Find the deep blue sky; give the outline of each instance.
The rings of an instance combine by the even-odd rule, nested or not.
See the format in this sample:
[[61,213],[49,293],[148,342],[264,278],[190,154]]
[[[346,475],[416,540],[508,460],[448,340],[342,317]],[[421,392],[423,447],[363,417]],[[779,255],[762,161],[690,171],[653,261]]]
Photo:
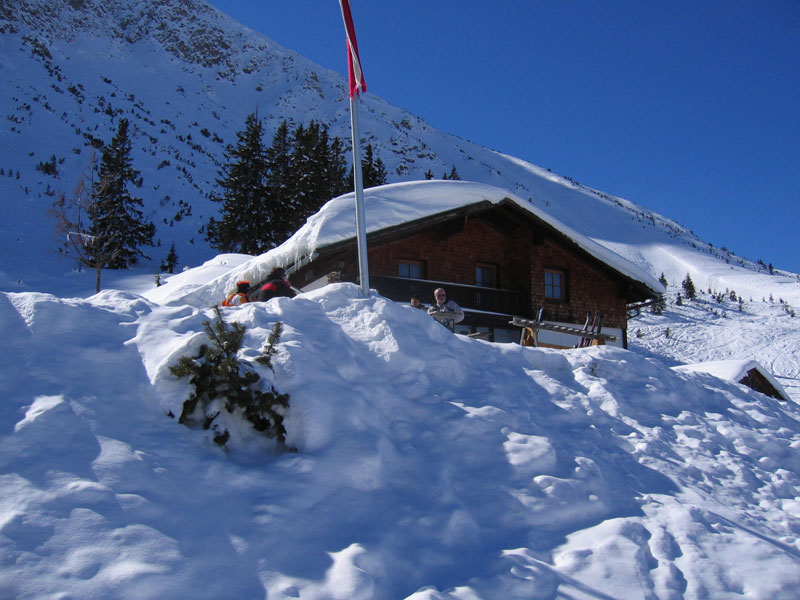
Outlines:
[[[800,269],[800,0],[695,0],[691,1],[501,0],[350,0],[368,91],[448,132],[545,167],[584,184],[633,201],[676,220],[716,246],[799,273]],[[343,28],[338,0],[209,0],[228,15],[327,68],[346,74]]]

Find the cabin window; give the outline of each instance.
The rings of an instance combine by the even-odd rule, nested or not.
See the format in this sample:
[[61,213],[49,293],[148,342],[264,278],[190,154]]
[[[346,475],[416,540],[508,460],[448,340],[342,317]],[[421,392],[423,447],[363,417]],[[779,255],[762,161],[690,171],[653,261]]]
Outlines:
[[566,275],[564,271],[547,269],[544,274],[545,276],[545,298],[551,300],[564,301],[566,298]]
[[484,287],[497,288],[496,266],[483,263],[476,264],[475,275],[476,285],[480,287]]
[[404,278],[422,279],[424,275],[424,264],[422,261],[406,260],[401,260],[398,264],[398,276]]

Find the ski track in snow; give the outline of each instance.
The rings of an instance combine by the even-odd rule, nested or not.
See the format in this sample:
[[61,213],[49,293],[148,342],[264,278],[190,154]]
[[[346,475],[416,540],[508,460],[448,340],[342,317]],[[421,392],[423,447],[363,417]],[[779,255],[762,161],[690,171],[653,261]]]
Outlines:
[[646,313],[629,322],[629,340],[632,348],[639,348],[674,360],[678,363],[687,363],[734,359],[755,359],[775,376],[796,402],[800,396],[800,363],[796,357],[800,344],[800,317],[792,317],[776,303],[746,303],[741,313],[736,303],[727,301],[721,305],[703,293],[697,301],[684,301],[684,306],[670,305],[666,314],[659,316]]

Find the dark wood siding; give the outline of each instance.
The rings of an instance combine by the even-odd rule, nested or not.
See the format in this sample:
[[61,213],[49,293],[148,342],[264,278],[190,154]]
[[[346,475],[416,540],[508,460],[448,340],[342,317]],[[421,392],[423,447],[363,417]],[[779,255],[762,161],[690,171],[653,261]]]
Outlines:
[[[448,289],[448,295],[466,309],[509,314],[530,318],[543,306],[545,319],[582,325],[588,312],[605,314],[605,327],[627,328],[626,297],[630,284],[609,267],[554,232],[551,227],[526,218],[506,207],[495,205],[484,210],[416,222],[398,229],[369,234],[368,243],[370,277],[380,282],[379,292],[397,301],[408,301],[412,292],[418,293],[425,304],[432,301],[432,290],[440,286]],[[357,281],[357,260],[354,239],[322,252],[320,258],[293,275],[292,282],[299,287],[333,270],[343,271],[345,281]],[[547,268],[562,271],[566,276],[566,301],[547,301],[544,292],[544,273]],[[403,259],[424,262],[425,280],[404,280],[398,277],[398,265]],[[476,287],[475,268],[478,263],[496,266],[496,290]],[[498,322],[498,318],[486,316],[486,321]]]

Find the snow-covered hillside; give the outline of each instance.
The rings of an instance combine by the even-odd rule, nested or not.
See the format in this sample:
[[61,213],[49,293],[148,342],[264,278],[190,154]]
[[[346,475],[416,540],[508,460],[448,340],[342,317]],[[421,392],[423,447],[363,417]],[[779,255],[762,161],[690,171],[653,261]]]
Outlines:
[[[214,318],[211,309],[159,305],[145,299],[130,279],[127,291],[107,291],[83,300],[31,293],[4,293],[0,298],[0,325],[9,358],[0,369],[4,401],[0,409],[0,596],[19,599],[61,597],[99,598],[512,599],[549,598],[795,598],[800,587],[800,412],[796,403],[781,402],[709,375],[676,372],[658,357],[608,347],[561,351],[489,343],[454,335],[422,312],[376,296],[361,298],[353,284],[334,284],[309,294],[226,310],[225,316],[248,326],[242,359],[253,360],[276,320],[285,324],[273,372],[254,365],[280,392],[290,394],[286,441],[297,451],[275,454],[271,445],[243,429],[233,429],[227,453],[213,445],[208,431],[186,429],[174,420],[191,386],[169,375],[168,367],[203,341],[202,322]],[[221,266],[212,264],[177,276],[206,282]],[[765,317],[770,308],[754,302],[753,311]]]
[[[247,115],[257,110],[269,138],[283,119],[305,124],[312,119],[330,124],[332,133],[349,141],[349,112],[343,76],[329,71],[228,18],[202,0],[81,0],[23,0],[5,5],[0,14],[0,80],[6,93],[0,99],[0,198],[0,251],[16,260],[0,264],[5,282],[16,289],[41,289],[40,273],[61,275],[74,265],[57,256],[52,224],[44,214],[58,193],[70,193],[91,159],[91,140],[110,141],[119,117],[131,120],[135,167],[142,172],[143,186],[137,193],[145,202],[148,216],[156,223],[159,246],[150,250],[154,272],[174,241],[181,264],[196,266],[214,255],[204,240],[202,229],[219,208],[208,200],[224,157],[224,145],[233,142]],[[629,201],[583,187],[573,180],[430,127],[423,120],[367,93],[360,109],[361,132],[387,166],[390,182],[421,179],[428,168],[435,174],[447,172],[455,165],[463,179],[502,187],[535,204],[575,230],[619,252],[657,277],[662,272],[679,281],[701,258],[721,267],[766,272],[757,264],[706,244],[674,221]],[[37,166],[56,158],[56,175],[44,174]]]
[[644,313],[629,322],[629,338],[631,347],[638,352],[655,356],[669,364],[682,364],[707,361],[755,359],[769,372],[775,375],[795,401],[800,401],[800,362],[798,355],[800,344],[797,308],[770,291],[765,296],[740,294],[741,304],[722,291],[714,296],[703,290],[697,299],[676,305],[677,293],[673,294],[666,313],[662,315]]

